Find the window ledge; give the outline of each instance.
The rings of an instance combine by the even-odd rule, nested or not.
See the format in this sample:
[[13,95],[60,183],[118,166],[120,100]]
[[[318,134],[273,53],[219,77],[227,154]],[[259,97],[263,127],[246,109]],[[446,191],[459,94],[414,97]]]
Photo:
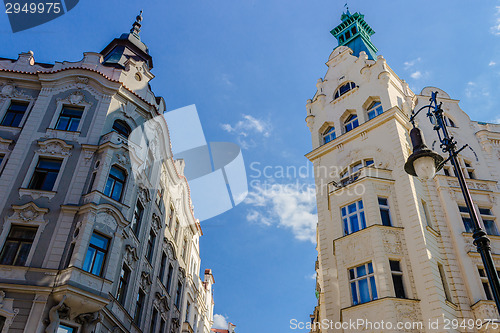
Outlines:
[[17,127],[5,126],[1,126],[0,124],[0,130],[10,132],[14,134],[18,134],[22,129],[22,127]]
[[30,196],[35,200],[40,198],[41,197],[45,197],[49,199],[49,201],[58,193],[55,191],[49,191],[32,189],[24,188],[20,188],[19,190],[19,194],[20,198],[25,195]]
[[56,138],[64,140],[73,141],[77,141],[77,138],[80,136],[81,132],[77,131],[66,131],[48,128],[47,127],[46,132],[48,138]]

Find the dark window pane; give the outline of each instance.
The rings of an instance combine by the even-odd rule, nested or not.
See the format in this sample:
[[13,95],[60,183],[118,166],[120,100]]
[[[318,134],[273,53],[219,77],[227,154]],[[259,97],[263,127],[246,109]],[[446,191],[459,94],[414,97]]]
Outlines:
[[469,213],[468,208],[465,206],[459,206],[459,211],[465,213]]
[[0,264],[21,266],[25,265],[28,256],[31,249],[32,244],[36,234],[37,228],[35,227],[24,227],[12,225],[10,230],[1,253],[0,258]]
[[131,131],[128,125],[122,121],[120,120],[116,120],[113,125],[113,130],[122,135],[126,137],[128,137]]
[[3,119],[1,123],[2,126],[17,127],[19,127],[22,119],[26,111],[29,104],[28,103],[16,102],[11,102],[11,103],[5,114]]
[[367,302],[371,300],[370,295],[370,293],[368,287],[368,280],[366,279],[361,279],[363,280],[359,280],[358,284],[360,296],[360,302],[363,303]]
[[386,198],[380,198],[379,196],[378,201],[378,202],[380,205],[384,205],[387,206],[388,204],[388,202]]
[[390,214],[388,209],[382,209],[381,207],[380,212],[383,226],[391,226]]
[[483,288],[485,292],[487,300],[493,300],[492,294],[490,289],[489,286],[488,282],[484,282],[482,283],[483,287]]
[[490,209],[483,208],[479,208],[479,210],[480,214],[485,215],[492,215],[492,214]]
[[484,225],[486,233],[490,235],[498,235],[498,231],[494,220],[483,220]]
[[401,271],[400,267],[400,263],[401,262],[397,261],[390,260],[390,265],[391,271],[395,271],[399,272]]
[[463,223],[464,223],[465,231],[469,233],[472,233],[474,230],[474,226],[472,220],[469,218],[462,217]]
[[357,275],[358,278],[366,275],[367,274],[366,271],[366,267],[365,265],[361,265],[363,266],[356,267],[356,271]]

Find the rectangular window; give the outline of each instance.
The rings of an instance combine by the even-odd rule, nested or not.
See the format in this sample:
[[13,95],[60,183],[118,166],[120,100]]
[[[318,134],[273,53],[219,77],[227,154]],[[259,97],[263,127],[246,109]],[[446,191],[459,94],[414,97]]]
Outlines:
[[134,323],[139,326],[141,319],[144,302],[145,298],[145,294],[143,290],[139,288],[139,291],[137,295],[136,301],[136,305],[134,315]]
[[95,180],[97,172],[93,172],[91,176],[90,183],[89,181],[89,186],[87,192],[88,193],[92,192],[93,187]]
[[403,273],[400,266],[400,261],[390,260],[390,265],[395,295],[398,298],[406,298],[403,281]]
[[155,308],[153,308],[153,310],[151,320],[149,332],[151,333],[155,333],[156,327],[157,318],[158,314],[158,310]]
[[0,264],[5,265],[25,266],[25,265],[37,231],[37,227],[29,227],[12,225],[0,255]]
[[389,209],[388,200],[389,199],[385,198],[378,197],[379,208],[383,226],[391,226],[390,210]]
[[173,267],[170,263],[167,277],[166,289],[168,294],[170,294],[170,292],[173,276]]
[[166,268],[167,256],[165,252],[162,252],[161,262],[160,264],[159,275],[159,279],[163,284],[164,273]]
[[147,253],[147,260],[151,263],[153,258],[155,241],[156,239],[156,235],[154,231],[152,230],[151,229],[148,240]]
[[122,269],[120,275],[118,290],[117,295],[117,300],[123,305],[125,304],[126,296],[129,283],[130,275],[131,271],[130,270],[126,264],[123,264]]
[[41,190],[48,191],[52,191],[55,183],[62,164],[62,160],[44,158],[40,157],[38,162],[28,186],[29,189]]
[[439,263],[437,264],[444,291],[446,299],[447,300],[451,302],[452,302],[451,295],[451,293],[447,282],[446,277],[443,266]]
[[425,221],[426,223],[429,227],[433,227],[431,217],[430,219],[430,215],[426,202],[423,200],[421,200],[421,202],[424,214]]
[[135,235],[138,235],[140,230],[141,222],[143,214],[144,209],[140,201],[138,200],[137,200],[132,221],[132,223],[131,227]]
[[21,122],[23,118],[28,107],[29,103],[18,102],[12,101],[5,114],[0,125],[3,126],[16,127],[20,127]]
[[343,207],[341,209],[342,216],[344,228],[344,236],[360,230],[366,228],[366,224],[362,200],[358,201]]
[[465,206],[459,206],[459,212],[460,210],[462,220],[465,228],[465,232],[472,233],[474,232],[474,225],[472,220],[470,217],[468,208]]
[[177,291],[176,290],[175,306],[179,309],[181,301],[182,292],[182,288],[183,286],[181,282],[178,282]]
[[[489,284],[486,272],[485,272],[484,268],[479,268],[478,266],[478,270],[481,281],[485,294],[487,300],[493,300],[493,295],[491,290]],[[497,274],[500,278],[500,270],[499,271],[498,269]]]
[[349,269],[349,280],[351,288],[352,302],[353,305],[361,304],[367,302],[374,300],[378,298],[375,281],[372,263],[370,261],[369,263],[356,267]]
[[79,108],[64,106],[63,107],[58,120],[56,124],[55,129],[65,131],[77,131],[83,112],[84,108]]
[[373,102],[369,108],[367,112],[369,117],[369,120],[374,118],[379,115],[383,113],[383,111],[382,106],[380,102]]
[[112,166],[108,177],[104,191],[105,195],[117,201],[121,200],[123,189],[125,187],[126,179],[126,174],[124,170],[116,166]]
[[486,208],[483,208],[479,207],[479,212],[481,216],[485,230],[485,232],[489,235],[493,235],[498,236],[499,234],[496,224],[495,219],[490,209]]
[[106,237],[94,232],[91,237],[90,243],[87,251],[82,269],[95,275],[100,276],[102,275],[107,254],[109,242],[109,238]]

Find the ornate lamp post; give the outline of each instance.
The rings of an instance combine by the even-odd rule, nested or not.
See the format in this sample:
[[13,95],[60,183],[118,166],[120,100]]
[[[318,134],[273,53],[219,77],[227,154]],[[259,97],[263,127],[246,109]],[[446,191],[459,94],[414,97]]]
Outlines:
[[[413,126],[410,135],[414,151],[409,157],[404,167],[405,171],[409,174],[424,179],[430,179],[434,177],[436,172],[440,170],[447,161],[451,161],[456,175],[458,179],[469,213],[474,225],[473,242],[481,256],[496,305],[500,315],[500,283],[491,253],[490,241],[485,232],[480,225],[478,215],[462,171],[458,163],[457,156],[467,145],[457,150],[457,142],[449,135],[441,107],[442,103],[437,104],[437,92],[432,92],[429,105],[424,106],[417,111],[413,110],[410,120]],[[424,142],[420,129],[415,126],[415,117],[424,109],[428,109],[427,116],[434,125],[434,129],[437,133],[443,152],[448,153],[449,157],[445,161],[442,156],[427,148]],[[436,122],[432,122],[433,118]]]

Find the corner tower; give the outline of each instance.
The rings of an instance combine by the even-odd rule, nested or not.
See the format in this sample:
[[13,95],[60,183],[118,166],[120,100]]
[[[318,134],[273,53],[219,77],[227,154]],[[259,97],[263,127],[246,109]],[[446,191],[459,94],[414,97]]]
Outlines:
[[346,12],[341,15],[342,22],[330,32],[337,40],[339,46],[346,46],[352,49],[355,56],[359,56],[360,51],[365,51],[369,59],[373,60],[376,59],[377,48],[373,44],[371,41],[371,37],[375,32],[366,22],[363,15],[357,12],[352,15],[347,8]]

